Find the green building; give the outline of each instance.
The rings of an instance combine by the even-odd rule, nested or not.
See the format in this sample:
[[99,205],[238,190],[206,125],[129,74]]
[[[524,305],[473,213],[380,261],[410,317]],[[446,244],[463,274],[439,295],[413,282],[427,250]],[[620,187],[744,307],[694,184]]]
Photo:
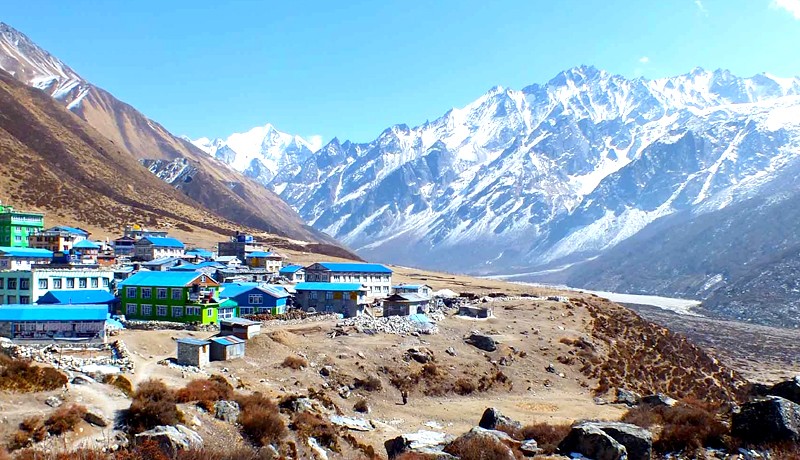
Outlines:
[[28,236],[41,231],[44,227],[44,214],[35,212],[15,211],[12,206],[4,205],[0,204],[0,246],[11,247],[29,247],[28,240]]
[[124,314],[128,319],[141,320],[153,320],[203,324],[218,323],[220,319],[233,318],[236,314],[236,303],[228,301],[221,303],[218,298],[220,284],[206,274],[199,272],[157,271],[141,271],[119,284],[120,314]]

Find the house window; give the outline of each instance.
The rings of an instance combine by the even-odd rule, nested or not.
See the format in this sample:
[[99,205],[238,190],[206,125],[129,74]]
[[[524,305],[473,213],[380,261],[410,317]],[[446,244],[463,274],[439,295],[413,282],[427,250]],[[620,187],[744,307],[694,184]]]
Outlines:
[[178,288],[172,288],[171,291],[171,298],[174,300],[181,300],[182,296],[182,289]]
[[242,315],[249,315],[253,314],[254,308],[252,307],[240,307],[239,310],[239,314]]
[[186,315],[191,316],[196,316],[200,315],[200,308],[198,307],[186,307]]
[[80,278],[78,279],[79,283],[79,288],[83,289],[87,288],[87,278]]
[[75,283],[75,282],[74,278],[66,278],[66,288],[69,289],[74,289]]
[[[9,278],[8,281],[8,290],[17,289],[17,278]],[[8,302],[11,303],[17,303],[15,302]]]
[[142,305],[142,315],[144,316],[148,316],[152,315],[152,305]]
[[259,305],[263,303],[263,295],[250,294],[248,299],[249,301],[248,303],[252,305]]
[[94,288],[98,288],[99,286],[99,282],[98,278],[91,278],[91,287]]
[[135,298],[136,296],[136,287],[129,287],[127,288],[126,289],[126,297],[131,298]]
[[167,316],[167,307],[164,305],[158,305],[157,308],[157,316]]
[[157,299],[167,299],[167,289],[165,288],[157,288]]
[[340,281],[340,275],[335,275],[332,277],[334,282],[336,282]]
[[20,304],[30,304],[30,297],[28,296],[20,296]]
[[212,308],[208,308],[207,311],[207,315],[208,317],[212,317],[213,315],[213,310]]
[[325,299],[328,300],[332,300],[333,298],[333,292],[331,291],[327,291],[325,294]]
[[[20,290],[29,290],[30,288],[30,280],[26,278],[21,278],[19,284],[20,282]],[[47,279],[43,279],[45,280],[40,280],[39,284],[40,288],[42,285],[41,281],[44,281],[44,289],[47,289],[48,281]]]
[[309,294],[309,299],[312,300],[317,300],[317,295],[318,295],[317,291],[310,291]]
[[172,309],[172,316],[177,318],[178,317],[182,317],[183,315],[183,307],[177,306],[173,306]]
[[0,289],[4,289],[5,280],[4,278],[0,278]]
[[53,289],[62,289],[62,280],[60,279],[54,279],[53,282]]
[[103,282],[103,287],[107,288],[108,286],[109,288],[109,279],[107,278],[102,278]]
[[9,295],[8,297],[7,295],[8,303],[11,304],[16,304],[17,302],[17,297],[14,295]]
[[145,299],[150,299],[151,297],[151,288],[141,288],[141,297]]
[[135,315],[137,310],[137,304],[132,303],[128,303],[130,304],[127,304],[127,308],[126,310],[128,315]]

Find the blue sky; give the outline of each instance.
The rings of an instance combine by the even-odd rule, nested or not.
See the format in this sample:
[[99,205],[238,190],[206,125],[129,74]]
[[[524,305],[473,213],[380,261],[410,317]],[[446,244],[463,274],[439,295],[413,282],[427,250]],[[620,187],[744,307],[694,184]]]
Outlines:
[[800,0],[701,0],[631,1],[611,0],[405,1],[289,2],[196,0],[192,1],[51,1],[35,2],[5,2],[0,19],[23,32],[89,80],[118,96],[179,135],[219,137],[269,123],[284,131],[299,135],[369,141],[393,123],[416,125],[437,118],[452,107],[462,107],[496,85],[519,89],[529,84],[546,82],[560,71],[583,63],[626,76],[661,77],[685,73],[698,65],[708,69],[725,68],[743,77],[764,71],[780,76],[800,76]]

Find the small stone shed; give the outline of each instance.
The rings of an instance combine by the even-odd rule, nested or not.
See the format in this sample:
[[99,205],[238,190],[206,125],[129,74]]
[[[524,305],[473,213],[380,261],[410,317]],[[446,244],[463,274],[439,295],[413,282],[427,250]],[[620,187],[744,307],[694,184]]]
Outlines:
[[190,338],[177,339],[177,363],[181,365],[189,365],[201,368],[209,364],[210,357],[210,342],[207,340],[202,340]]
[[229,336],[210,338],[211,346],[210,357],[212,361],[224,361],[244,357],[245,353],[245,340],[230,334]]
[[233,318],[220,321],[220,336],[232,335],[244,340],[248,340],[260,334],[261,330],[261,323],[243,318]]
[[463,305],[459,307],[458,315],[462,316],[466,316],[476,318],[488,318],[493,317],[493,311],[491,307],[481,306],[467,305]]

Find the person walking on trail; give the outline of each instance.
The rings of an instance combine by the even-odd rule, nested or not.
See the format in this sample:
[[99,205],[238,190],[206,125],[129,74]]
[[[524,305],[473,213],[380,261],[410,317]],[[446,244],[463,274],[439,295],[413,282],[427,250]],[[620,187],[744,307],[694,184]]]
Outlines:
[[402,391],[401,389],[401,394],[403,405],[406,405],[408,401],[408,391],[404,389]]

